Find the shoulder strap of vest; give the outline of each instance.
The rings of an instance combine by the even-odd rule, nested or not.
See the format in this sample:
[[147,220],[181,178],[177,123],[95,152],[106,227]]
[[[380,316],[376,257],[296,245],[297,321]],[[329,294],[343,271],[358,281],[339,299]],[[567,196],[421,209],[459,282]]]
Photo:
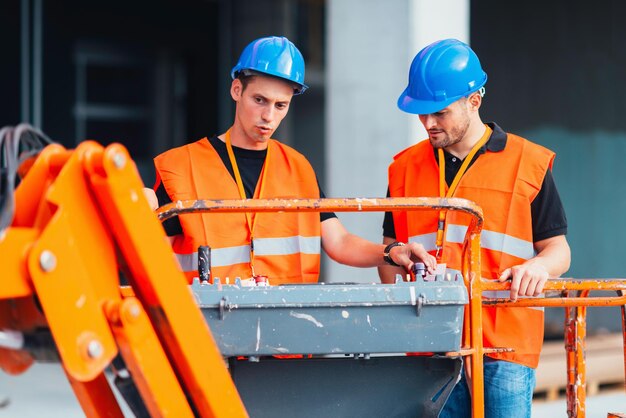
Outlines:
[[154,158],[155,168],[159,171],[173,163],[179,164],[189,159],[189,155],[195,152],[196,150],[201,148],[212,147],[207,137],[201,139],[192,143],[170,149],[160,154]]
[[[236,192],[234,181],[224,166],[221,159],[207,138],[205,138],[186,145],[171,149],[157,156],[154,160],[156,170],[168,195],[174,200],[178,198],[183,199],[193,199],[198,198],[198,193],[204,198],[212,198],[206,190],[197,190],[201,185],[196,181],[189,181],[196,176],[201,180],[207,177],[205,172],[210,172],[212,184],[219,184],[223,185],[232,183],[232,188]],[[215,197],[225,197],[225,193],[220,193]]]
[[555,156],[554,152],[538,144],[516,135],[508,133],[507,145],[509,141],[514,144],[518,144],[525,163],[534,164],[538,165],[538,169],[542,173],[542,177],[541,181],[543,181],[543,177],[548,169],[552,169],[552,166]]
[[394,161],[403,158],[407,158],[412,155],[416,154],[420,154],[420,153],[425,151],[425,149],[430,149],[434,153],[432,146],[429,141],[430,140],[425,139],[412,146],[409,147],[401,151],[393,157]]

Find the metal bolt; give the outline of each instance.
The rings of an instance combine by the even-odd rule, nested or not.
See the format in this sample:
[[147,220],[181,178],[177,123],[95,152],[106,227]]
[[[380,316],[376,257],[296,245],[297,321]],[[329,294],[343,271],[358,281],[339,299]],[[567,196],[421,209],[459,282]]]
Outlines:
[[56,265],[56,257],[52,252],[48,250],[44,250],[40,255],[39,259],[39,263],[41,268],[44,272],[49,272],[55,269]]
[[99,341],[94,339],[89,342],[87,348],[87,353],[89,357],[94,359],[98,358],[102,355],[104,350],[102,345]]
[[141,312],[140,307],[134,304],[130,306],[129,305],[128,310],[127,309],[128,314],[127,318],[131,321],[133,322],[139,317]]
[[117,169],[121,169],[125,166],[126,162],[126,157],[120,152],[113,154],[112,159],[114,165]]
[[121,308],[119,312],[123,315],[123,320],[131,324],[136,322],[140,317],[142,312],[141,307],[137,301],[127,301],[123,303]]

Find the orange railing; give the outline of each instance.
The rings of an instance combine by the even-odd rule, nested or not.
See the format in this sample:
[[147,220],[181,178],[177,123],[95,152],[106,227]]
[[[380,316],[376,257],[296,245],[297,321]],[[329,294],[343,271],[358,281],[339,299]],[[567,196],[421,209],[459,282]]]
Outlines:
[[[463,345],[460,351],[445,354],[451,356],[466,356],[470,358],[473,418],[482,418],[484,414],[483,356],[488,353],[512,350],[508,348],[483,348],[482,311],[483,306],[534,307],[566,307],[565,336],[565,345],[567,356],[567,406],[569,418],[585,416],[585,391],[586,377],[585,364],[586,306],[621,306],[624,341],[624,368],[626,374],[626,279],[579,280],[573,279],[548,280],[544,288],[545,292],[561,291],[559,298],[526,298],[513,301],[506,299],[482,299],[483,291],[510,290],[510,282],[501,283],[480,279],[480,236],[483,224],[483,210],[473,202],[458,198],[434,198],[416,197],[409,198],[280,199],[208,200],[178,201],[159,208],[156,213],[161,221],[186,213],[245,212],[305,211],[310,212],[362,212],[410,210],[448,210],[461,211],[471,215],[464,243],[463,266],[462,271],[468,290],[470,302],[465,315]],[[588,297],[591,290],[618,292],[616,297]]]

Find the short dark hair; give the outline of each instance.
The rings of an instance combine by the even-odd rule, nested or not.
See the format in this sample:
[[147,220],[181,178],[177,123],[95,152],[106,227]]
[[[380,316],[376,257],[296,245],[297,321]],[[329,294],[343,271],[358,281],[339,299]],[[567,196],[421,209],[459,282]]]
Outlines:
[[287,83],[291,85],[294,91],[294,94],[298,93],[301,89],[299,85],[288,80],[283,78],[274,76],[267,74],[261,73],[251,70],[242,70],[237,73],[236,78],[241,81],[242,87],[242,93],[244,92],[247,86],[255,77],[262,76],[268,77],[280,80]]
[[245,71],[241,71],[237,74],[236,78],[241,81],[242,87],[242,93],[243,93],[252,79],[257,76],[257,74],[244,72]]

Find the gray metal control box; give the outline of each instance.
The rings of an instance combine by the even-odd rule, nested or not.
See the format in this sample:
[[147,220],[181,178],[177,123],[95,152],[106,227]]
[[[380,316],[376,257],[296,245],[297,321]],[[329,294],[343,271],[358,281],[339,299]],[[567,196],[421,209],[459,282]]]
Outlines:
[[330,354],[458,351],[460,347],[464,305],[468,303],[467,291],[462,280],[401,282],[394,284],[313,284],[255,287],[241,287],[236,285],[206,284],[195,283],[191,288],[223,356],[302,354]]

